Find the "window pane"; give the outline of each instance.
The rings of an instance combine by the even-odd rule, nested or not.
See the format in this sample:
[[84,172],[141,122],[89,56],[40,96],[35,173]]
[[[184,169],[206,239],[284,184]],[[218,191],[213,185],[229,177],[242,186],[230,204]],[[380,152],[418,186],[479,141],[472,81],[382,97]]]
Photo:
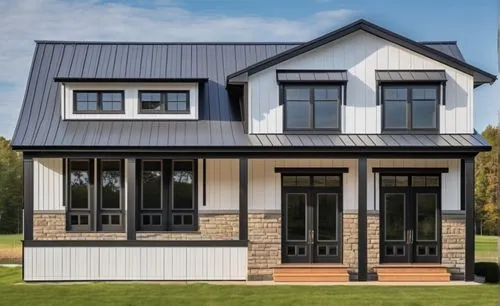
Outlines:
[[73,225],[79,225],[79,216],[77,215],[71,215],[70,218],[70,224]]
[[101,102],[103,111],[118,111],[122,110],[122,94],[120,93],[102,93],[102,100]]
[[385,206],[385,240],[389,241],[392,240],[405,240],[405,194],[401,193],[396,193],[392,194],[386,193],[384,198],[385,198],[384,204]]
[[319,187],[324,187],[326,184],[326,180],[325,176],[314,176],[313,179],[313,185]]
[[151,218],[152,221],[151,222],[152,225],[161,225],[161,215],[152,215]]
[[308,176],[297,176],[297,186],[305,187],[310,185],[310,177]]
[[399,187],[407,187],[408,185],[408,176],[396,176],[396,186]]
[[319,194],[317,197],[317,239],[320,241],[337,240],[337,194]]
[[384,99],[387,100],[407,100],[407,89],[405,88],[384,88]]
[[287,128],[295,129],[306,128],[310,128],[309,115],[310,117],[309,110],[309,102],[291,101],[287,101],[286,108],[286,124]]
[[290,194],[292,193],[286,195],[286,238],[289,242],[291,240],[295,240],[304,241],[306,238],[306,194]]
[[97,111],[97,92],[77,92],[76,95],[76,104],[75,102],[76,111]]
[[120,161],[107,161],[103,160],[101,164],[102,170],[101,179],[102,189],[101,188],[102,196],[101,194],[102,203],[101,204],[102,208],[111,209],[120,209],[120,198],[121,176]]
[[439,176],[427,176],[426,179],[426,186],[429,187],[439,187]]
[[309,101],[310,99],[310,89],[307,87],[287,87],[286,90],[286,100],[288,101],[292,100]]
[[436,114],[436,100],[423,100],[419,101],[412,101],[412,124],[413,128],[436,128],[437,115]]
[[430,88],[416,88],[412,89],[412,96],[413,100],[417,99],[436,100],[437,89],[434,87]]
[[425,176],[413,176],[412,179],[412,186],[415,187],[425,187]]
[[314,122],[315,128],[332,128],[330,129],[338,128],[338,118],[339,102],[315,101]]
[[193,181],[194,176],[193,169],[193,161],[174,161],[173,166],[173,201],[174,199],[173,208],[176,209],[193,209]]
[[176,111],[180,112],[187,111],[188,107],[187,105],[188,103],[188,93],[184,92],[167,92],[166,96],[167,102],[167,110],[170,111],[176,112]]
[[406,101],[389,101],[385,100],[384,103],[384,122],[385,128],[407,128],[407,105]]
[[160,209],[162,206],[162,163],[159,161],[143,161],[142,182],[142,207],[145,209]]
[[296,186],[297,182],[297,180],[296,176],[283,176],[283,186]]
[[120,225],[120,215],[111,215],[111,224],[114,225]]
[[382,187],[394,187],[395,185],[395,176],[385,176],[385,175],[381,177],[381,183]]
[[340,176],[327,176],[326,179],[326,186],[331,187],[340,187]]
[[145,92],[141,93],[141,110],[150,111],[154,111],[156,112],[161,111],[161,94],[159,93],[150,93]]
[[88,209],[89,193],[89,161],[70,161],[70,207],[74,209]]
[[88,225],[89,223],[89,216],[87,215],[80,215],[80,225]]
[[101,218],[101,223],[104,225],[108,225],[109,223],[109,215],[102,215]]
[[429,194],[417,193],[416,197],[417,205],[417,210],[418,214],[417,219],[417,241],[435,241],[436,239],[437,221],[436,214],[437,198],[436,194]]
[[339,96],[339,89],[337,88],[315,88],[314,91],[314,98],[316,101],[321,100],[327,100],[331,101],[334,100],[338,100]]

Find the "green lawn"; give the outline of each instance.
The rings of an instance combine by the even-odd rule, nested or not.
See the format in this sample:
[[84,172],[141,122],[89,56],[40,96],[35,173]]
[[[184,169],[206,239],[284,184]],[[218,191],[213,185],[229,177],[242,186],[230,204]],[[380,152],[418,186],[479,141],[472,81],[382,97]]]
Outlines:
[[496,236],[476,236],[475,250],[476,252],[476,262],[481,261],[492,261],[497,262],[500,255],[498,250],[497,241],[500,238]]
[[436,286],[430,287],[360,286],[261,286],[192,284],[188,285],[178,284],[154,284],[149,283],[139,284],[110,284],[100,283],[78,284],[14,284],[20,282],[20,268],[0,268],[0,304],[5,305],[105,305],[334,305],[473,305],[497,305],[500,286],[487,285],[473,286]]

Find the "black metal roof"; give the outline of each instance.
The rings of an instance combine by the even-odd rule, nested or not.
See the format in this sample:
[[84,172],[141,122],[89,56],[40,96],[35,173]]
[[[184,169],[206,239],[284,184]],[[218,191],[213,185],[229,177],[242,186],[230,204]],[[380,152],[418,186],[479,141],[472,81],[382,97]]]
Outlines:
[[[352,147],[398,146],[402,148],[415,146],[442,147],[454,147],[467,146],[471,148],[488,146],[479,135],[250,135],[244,134],[238,103],[231,103],[226,88],[226,80],[228,76],[298,46],[293,43],[134,43],[37,41],[22,108],[12,141],[13,148],[25,150],[36,148],[132,148],[153,147],[166,149],[176,147],[249,147],[253,148],[276,147],[317,147],[330,148],[338,146],[347,148]],[[60,87],[58,82],[63,80],[82,81],[126,81],[197,80],[203,83],[203,95],[199,101],[199,121],[109,120],[61,120]],[[450,52],[450,56],[461,56],[457,46],[446,42],[442,52]],[[442,44],[433,44],[434,48]]]

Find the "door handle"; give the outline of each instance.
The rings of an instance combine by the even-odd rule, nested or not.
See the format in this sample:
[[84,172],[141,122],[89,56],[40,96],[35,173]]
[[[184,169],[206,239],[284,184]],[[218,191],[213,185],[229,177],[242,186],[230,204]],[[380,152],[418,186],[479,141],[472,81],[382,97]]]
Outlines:
[[308,233],[308,244],[311,245],[313,244],[314,238],[314,230],[309,230]]
[[410,241],[413,245],[414,239],[414,233],[413,229],[410,229]]

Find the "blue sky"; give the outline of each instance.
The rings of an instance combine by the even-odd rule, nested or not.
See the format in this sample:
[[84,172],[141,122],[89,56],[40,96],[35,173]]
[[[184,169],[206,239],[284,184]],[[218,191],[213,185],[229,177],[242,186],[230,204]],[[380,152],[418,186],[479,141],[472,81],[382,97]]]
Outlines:
[[[363,18],[417,41],[440,40],[456,40],[468,62],[494,74],[498,74],[497,33],[499,8],[497,0],[430,1],[372,0],[292,0],[285,1],[269,0],[151,0],[108,1],[90,0],[0,0],[0,66],[0,134],[11,138],[23,97],[35,39],[72,40],[168,41],[306,41],[357,19]],[[483,85],[475,91],[475,128],[480,131],[488,124],[497,124],[500,105],[500,81],[493,86]]]

